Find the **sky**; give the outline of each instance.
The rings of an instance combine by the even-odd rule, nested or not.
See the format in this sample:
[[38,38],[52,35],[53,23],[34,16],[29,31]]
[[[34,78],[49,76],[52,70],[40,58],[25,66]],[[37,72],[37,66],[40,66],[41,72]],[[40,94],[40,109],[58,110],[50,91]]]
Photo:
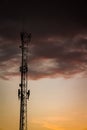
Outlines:
[[20,80],[20,75],[19,68],[21,64],[21,51],[19,47],[21,43],[20,34],[21,31],[26,31],[32,34],[31,42],[29,46],[29,60],[28,62],[29,70],[28,87],[31,92],[30,99],[28,102],[28,129],[33,130],[87,130],[87,68],[87,7],[86,0],[72,1],[31,1],[3,0],[0,4],[0,130],[19,130],[19,124],[20,102],[18,99],[18,91]]

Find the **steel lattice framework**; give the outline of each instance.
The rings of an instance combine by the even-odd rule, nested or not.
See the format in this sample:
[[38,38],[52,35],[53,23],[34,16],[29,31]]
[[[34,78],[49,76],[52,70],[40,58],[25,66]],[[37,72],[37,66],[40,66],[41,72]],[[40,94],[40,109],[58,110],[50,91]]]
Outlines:
[[22,52],[21,64],[20,68],[21,76],[21,83],[19,85],[20,89],[18,89],[18,97],[20,100],[20,123],[19,130],[27,130],[27,101],[29,98],[30,94],[30,90],[28,90],[28,53],[29,45],[31,38],[31,34],[29,34],[25,32],[21,32],[21,43],[20,47]]

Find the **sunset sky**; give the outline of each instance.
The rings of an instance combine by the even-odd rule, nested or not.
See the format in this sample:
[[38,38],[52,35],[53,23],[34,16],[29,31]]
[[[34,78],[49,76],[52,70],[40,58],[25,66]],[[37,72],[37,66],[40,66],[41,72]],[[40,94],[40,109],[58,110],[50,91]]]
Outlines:
[[18,92],[20,80],[20,74],[19,69],[21,62],[21,51],[19,47],[21,43],[20,38],[20,32],[24,30],[32,34],[32,37],[29,50],[29,73],[28,88],[31,90],[30,99],[28,102],[28,130],[87,130],[87,7],[86,0],[79,0],[78,2],[72,1],[61,1],[56,2],[54,1],[50,2],[46,1],[20,1],[3,0],[0,4],[0,130],[19,130],[19,126],[20,102],[18,99]]

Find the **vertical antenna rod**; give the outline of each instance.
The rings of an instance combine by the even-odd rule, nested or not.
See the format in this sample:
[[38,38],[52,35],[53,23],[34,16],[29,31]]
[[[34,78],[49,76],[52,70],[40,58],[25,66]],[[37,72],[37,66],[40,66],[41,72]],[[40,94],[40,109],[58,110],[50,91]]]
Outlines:
[[27,130],[27,99],[29,99],[30,94],[30,90],[27,90],[28,88],[27,89],[28,85],[28,51],[29,43],[31,39],[31,33],[29,34],[25,32],[21,32],[20,36],[21,34],[21,43],[20,47],[22,52],[22,56],[20,69],[21,75],[21,83],[19,85],[20,89],[18,89],[18,97],[20,100],[20,123],[19,130]]

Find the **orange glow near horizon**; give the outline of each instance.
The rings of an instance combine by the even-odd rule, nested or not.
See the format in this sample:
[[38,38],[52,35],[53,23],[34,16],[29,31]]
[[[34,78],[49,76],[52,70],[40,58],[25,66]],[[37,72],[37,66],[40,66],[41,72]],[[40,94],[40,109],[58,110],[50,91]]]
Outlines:
[[[52,79],[43,79],[32,81],[34,80],[29,81],[29,86],[31,91],[30,100],[28,103],[28,129],[33,130],[86,130],[87,128],[87,93],[86,95],[87,89],[87,79],[85,79],[74,77],[76,78],[71,79],[67,79],[67,80],[62,78]],[[1,85],[0,90],[1,88],[0,95],[0,100],[1,104],[0,111],[0,130],[11,130],[9,129],[15,130],[19,130],[19,115],[20,101],[18,101],[17,94],[18,85],[20,80],[19,78],[14,78],[11,80],[5,81],[1,80]]]

